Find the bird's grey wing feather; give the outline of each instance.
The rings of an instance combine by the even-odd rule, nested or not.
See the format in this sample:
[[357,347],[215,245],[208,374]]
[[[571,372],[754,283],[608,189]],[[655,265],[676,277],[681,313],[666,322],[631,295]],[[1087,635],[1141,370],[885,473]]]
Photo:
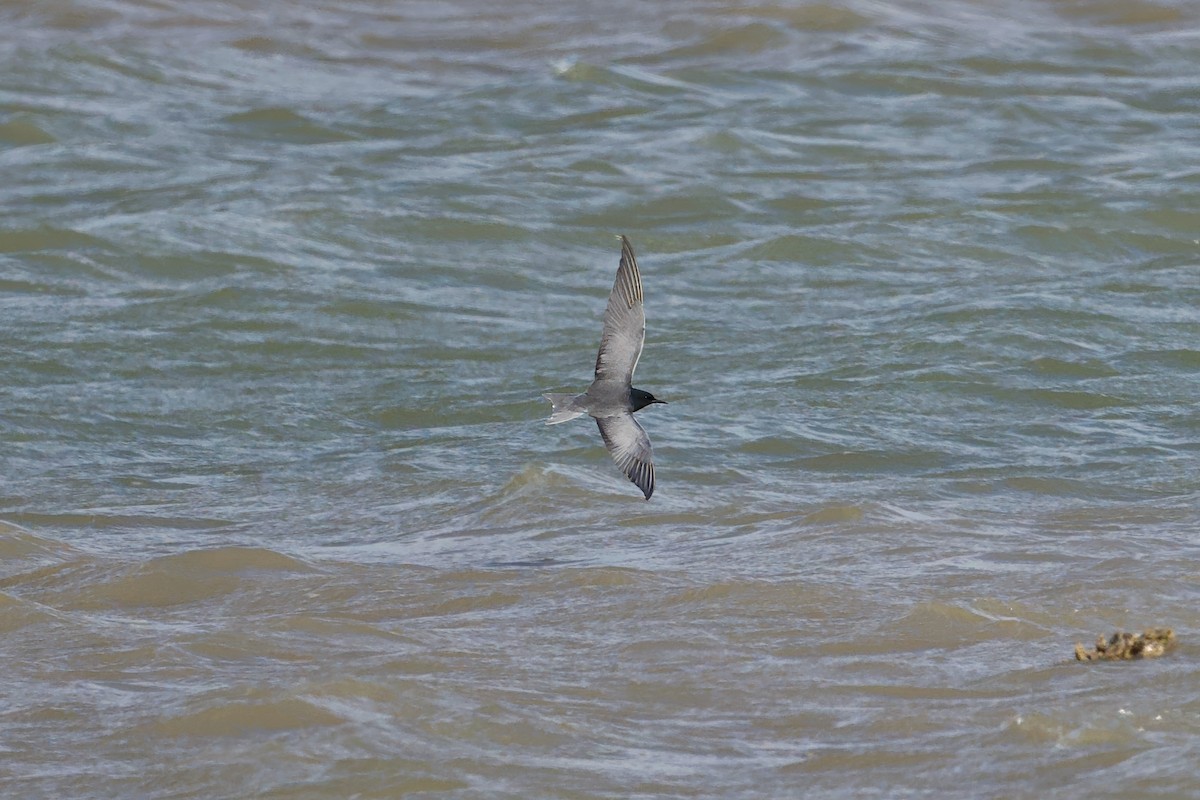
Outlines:
[[596,418],[599,429],[606,446],[615,462],[631,481],[641,489],[648,501],[654,490],[655,482],[651,443],[646,432],[634,418],[631,412],[625,412],[615,416]]
[[625,236],[620,236],[622,245],[620,262],[613,288],[610,294],[605,313],[602,338],[596,362],[595,381],[615,381],[629,385],[642,350],[645,332],[642,283],[635,255],[629,241]]

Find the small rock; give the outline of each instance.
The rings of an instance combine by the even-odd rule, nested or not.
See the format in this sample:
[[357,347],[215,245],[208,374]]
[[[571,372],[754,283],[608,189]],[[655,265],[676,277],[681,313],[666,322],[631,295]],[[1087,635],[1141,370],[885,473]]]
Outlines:
[[1086,650],[1082,644],[1075,644],[1075,659],[1082,661],[1107,660],[1129,660],[1158,657],[1162,655],[1175,644],[1176,638],[1173,630],[1169,628],[1150,628],[1140,634],[1117,632],[1107,639],[1099,637],[1093,650]]

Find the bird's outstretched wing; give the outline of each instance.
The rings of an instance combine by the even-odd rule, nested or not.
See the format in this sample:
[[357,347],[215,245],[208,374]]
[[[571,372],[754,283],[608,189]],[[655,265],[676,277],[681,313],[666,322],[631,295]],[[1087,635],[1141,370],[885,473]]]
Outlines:
[[651,497],[655,485],[653,458],[650,440],[646,432],[634,418],[631,412],[625,412],[614,416],[597,418],[598,426],[606,446],[615,462],[631,481],[642,490],[647,500]]
[[602,338],[596,362],[595,381],[612,381],[630,384],[643,347],[645,332],[642,283],[635,255],[629,241],[625,236],[621,236],[622,247],[620,263],[605,313]]

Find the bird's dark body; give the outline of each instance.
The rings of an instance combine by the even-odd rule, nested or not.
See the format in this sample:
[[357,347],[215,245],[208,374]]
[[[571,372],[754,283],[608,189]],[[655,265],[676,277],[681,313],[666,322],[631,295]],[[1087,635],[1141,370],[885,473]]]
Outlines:
[[615,396],[610,387],[598,387],[594,385],[587,392],[577,397],[575,402],[588,409],[587,413],[594,417],[612,416],[617,413],[636,412],[652,404],[665,404],[665,402],[654,397],[651,393],[632,387],[625,389],[621,386]]

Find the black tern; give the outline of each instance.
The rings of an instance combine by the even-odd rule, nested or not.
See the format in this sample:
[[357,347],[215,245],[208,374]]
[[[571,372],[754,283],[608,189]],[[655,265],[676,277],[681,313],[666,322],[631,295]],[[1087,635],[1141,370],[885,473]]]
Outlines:
[[646,432],[634,418],[633,413],[649,405],[666,403],[648,392],[632,387],[632,379],[643,348],[645,329],[642,282],[635,255],[629,240],[621,235],[621,257],[615,281],[606,306],[602,336],[595,366],[595,378],[587,391],[579,395],[550,393],[542,395],[552,403],[552,413],[546,425],[560,424],[585,414],[595,418],[606,446],[617,465],[633,483],[643,491],[646,501],[654,494],[655,482],[651,443]]

